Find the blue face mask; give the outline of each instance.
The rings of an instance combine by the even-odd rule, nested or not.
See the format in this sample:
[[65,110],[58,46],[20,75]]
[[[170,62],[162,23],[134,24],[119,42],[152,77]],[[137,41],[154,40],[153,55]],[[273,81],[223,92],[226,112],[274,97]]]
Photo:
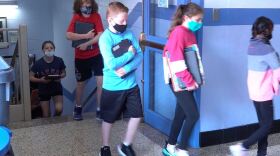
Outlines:
[[90,7],[84,6],[86,7],[81,7],[80,9],[81,13],[88,15],[90,15],[92,12],[92,7]]
[[192,21],[188,22],[188,28],[192,31],[194,32],[198,30],[202,27],[202,23],[201,23],[191,20]]

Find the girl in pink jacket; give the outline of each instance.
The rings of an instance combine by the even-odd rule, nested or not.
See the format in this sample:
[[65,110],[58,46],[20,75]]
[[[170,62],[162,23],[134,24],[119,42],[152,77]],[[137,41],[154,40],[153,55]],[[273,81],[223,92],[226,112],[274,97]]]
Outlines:
[[[189,4],[179,6],[174,16],[172,25],[169,31],[169,35],[167,43],[164,49],[163,56],[165,79],[167,84],[171,80],[172,85],[170,85],[173,92],[176,97],[177,103],[176,105],[175,116],[172,123],[171,129],[168,140],[165,146],[162,151],[165,156],[188,156],[187,146],[190,135],[195,124],[199,117],[199,113],[193,94],[193,90],[199,88],[197,87],[203,83],[198,82],[194,75],[191,71],[187,60],[190,59],[196,60],[198,69],[194,72],[199,76],[203,76],[203,70],[199,53],[197,43],[194,32],[201,28],[202,25],[203,11],[201,7],[194,3],[187,3]],[[182,132],[181,142],[176,146],[178,137],[181,130]],[[189,56],[194,56],[191,58],[186,58],[186,53],[190,54]]]
[[240,156],[247,155],[247,152],[250,146],[258,142],[258,149],[257,156],[267,156],[267,150],[268,142],[267,140],[273,124],[273,98],[278,92],[280,76],[280,63],[278,55],[270,43],[270,39],[272,38],[273,24],[271,20],[267,18],[262,16],[257,19],[253,25],[252,30],[252,38],[251,38],[248,50],[248,73],[247,82],[250,99],[253,101],[257,114],[259,122],[259,128],[246,140],[236,145],[230,146],[230,150],[233,156]]

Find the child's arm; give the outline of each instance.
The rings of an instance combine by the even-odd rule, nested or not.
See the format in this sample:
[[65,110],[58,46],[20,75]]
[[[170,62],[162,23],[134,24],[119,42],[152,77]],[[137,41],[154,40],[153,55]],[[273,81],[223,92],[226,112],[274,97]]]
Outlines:
[[87,33],[85,34],[80,34],[72,32],[67,32],[66,35],[67,39],[70,40],[74,41],[75,40],[89,39],[94,37],[95,35],[94,31],[92,30]]
[[102,32],[99,32],[95,37],[91,39],[87,42],[80,44],[77,48],[81,49],[82,50],[86,50],[88,46],[90,46],[96,43],[98,43],[98,41],[100,37],[102,34]]
[[59,58],[60,64],[60,72],[59,76],[60,74],[60,79],[54,81],[59,82],[60,82],[62,78],[66,77],[66,70],[65,69],[66,67],[62,58]]
[[66,77],[66,70],[64,68],[61,72],[60,77],[61,75],[61,79],[62,78]]
[[263,60],[264,58],[264,62],[265,62],[269,65],[271,69],[275,70],[280,69],[280,60],[277,52],[272,52],[274,53],[271,53],[264,55]]
[[94,31],[93,31],[94,29],[85,34],[82,34],[74,33],[75,22],[77,21],[77,15],[74,15],[72,18],[67,30],[66,34],[66,38],[69,40],[73,40],[72,41],[74,40],[89,39],[94,37],[95,35]]
[[38,77],[39,76],[38,74],[40,70],[40,65],[35,62],[35,63],[32,67],[30,71],[29,76],[31,82],[40,83],[49,83],[50,81],[51,80],[46,80],[45,77],[46,76],[44,76],[40,78],[35,77],[35,75],[36,73]]
[[122,67],[126,74],[127,73],[128,73],[134,70],[139,66],[143,59],[143,54],[138,41],[133,35],[132,37],[132,44],[134,48],[136,51],[135,58],[134,56],[133,60],[124,66]]
[[31,71],[30,70],[29,78],[30,76],[30,80],[31,82],[40,83],[47,83],[52,82],[50,80],[46,80],[44,76],[40,78],[36,78],[35,75],[35,73]]
[[169,41],[168,50],[170,54],[170,66],[171,70],[175,73],[175,75],[183,81],[187,87],[187,88],[194,87],[194,89],[197,85],[190,72],[188,71],[185,60],[184,55],[185,42],[186,42],[185,38],[190,36],[186,36],[186,33],[181,29],[175,29],[174,32],[172,32],[169,38]]
[[61,79],[65,77],[66,77],[66,70],[64,69],[62,69],[60,74],[60,78],[56,80],[53,81],[57,82],[61,82]]
[[274,90],[277,94],[278,94],[280,78],[280,61],[279,56],[277,52],[272,52],[274,53],[270,53],[264,56],[264,58],[265,62],[269,65],[272,70],[273,68],[273,78],[272,82]]
[[133,59],[134,55],[135,55],[133,51],[129,51],[122,55],[122,56],[115,58],[112,53],[112,48],[113,46],[110,39],[105,36],[101,36],[101,38],[99,40],[99,46],[101,54],[102,54],[104,63],[108,68],[112,70],[116,70],[123,66],[129,61],[132,59]]
[[78,46],[78,48],[80,48],[82,50],[86,50],[88,46],[90,46],[94,44],[98,43],[98,41],[101,35],[104,30],[101,18],[99,14],[98,13],[96,14],[95,29],[97,33],[98,34],[94,34],[96,35],[89,40],[89,41]]

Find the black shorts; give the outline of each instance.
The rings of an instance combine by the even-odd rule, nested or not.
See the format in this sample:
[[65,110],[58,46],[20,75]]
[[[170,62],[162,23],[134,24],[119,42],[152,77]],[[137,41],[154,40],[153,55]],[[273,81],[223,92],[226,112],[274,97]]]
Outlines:
[[140,91],[138,86],[135,87],[131,89],[119,91],[111,91],[103,89],[102,91],[101,102],[101,117],[104,121],[109,123],[113,123],[119,118],[122,113],[124,118],[139,118],[143,117],[142,105],[141,102]]
[[101,55],[101,54],[98,55],[88,59],[75,59],[75,71],[76,79],[79,83],[80,82],[84,81],[92,77],[92,72],[94,72],[94,76],[103,76],[103,67],[104,67],[103,63],[103,59]]
[[39,97],[40,101],[48,101],[52,98],[51,97],[62,95],[61,96],[63,95],[63,91],[61,90],[57,90],[59,91],[50,92],[46,93],[45,91],[45,93],[39,92]]

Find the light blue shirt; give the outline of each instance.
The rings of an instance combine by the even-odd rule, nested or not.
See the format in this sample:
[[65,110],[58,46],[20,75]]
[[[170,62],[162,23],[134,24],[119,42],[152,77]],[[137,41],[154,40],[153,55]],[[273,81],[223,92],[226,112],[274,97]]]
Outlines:
[[[136,79],[135,70],[141,63],[143,58],[143,55],[138,41],[130,30],[127,30],[123,33],[114,33],[112,32],[108,29],[106,29],[101,36],[99,40],[99,45],[100,51],[102,55],[104,63],[103,74],[103,88],[107,90],[114,91],[131,89],[137,85]],[[112,47],[116,45],[125,39],[129,39],[132,43],[132,44],[136,51],[136,52],[135,56],[132,52],[129,51],[123,54],[122,56],[115,58],[112,53]],[[124,78],[120,78],[116,73],[115,71],[122,67],[129,74]],[[134,71],[131,73],[128,72]]]

